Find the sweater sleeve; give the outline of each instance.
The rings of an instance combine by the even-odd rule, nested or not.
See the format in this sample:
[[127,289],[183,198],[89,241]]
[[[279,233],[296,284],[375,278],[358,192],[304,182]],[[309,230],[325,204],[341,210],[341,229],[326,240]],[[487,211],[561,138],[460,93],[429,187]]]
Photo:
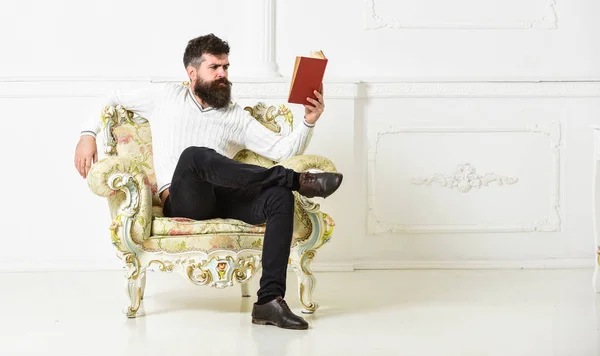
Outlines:
[[102,109],[106,106],[113,106],[120,105],[126,109],[135,113],[142,117],[149,119],[165,86],[164,84],[152,84],[141,89],[128,91],[120,91],[116,90],[111,92],[100,100],[96,104],[86,119],[80,133],[82,135],[96,136],[99,132],[101,128],[101,115]]
[[297,155],[302,155],[310,143],[315,125],[309,125],[303,120],[290,134],[286,136],[273,132],[258,122],[246,110],[240,110],[242,115],[244,124],[243,137],[243,146],[252,151],[271,160],[279,162]]

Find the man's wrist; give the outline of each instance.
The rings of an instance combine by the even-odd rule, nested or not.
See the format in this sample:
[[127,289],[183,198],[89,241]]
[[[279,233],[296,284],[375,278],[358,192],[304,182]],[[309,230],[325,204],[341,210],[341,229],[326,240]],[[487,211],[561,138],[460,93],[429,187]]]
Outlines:
[[82,131],[80,134],[80,138],[89,137],[93,138],[95,141],[96,137],[96,133],[92,131]]
[[304,125],[306,125],[306,126],[311,128],[314,127],[315,127],[316,123],[309,123],[306,118],[306,115],[303,120]]

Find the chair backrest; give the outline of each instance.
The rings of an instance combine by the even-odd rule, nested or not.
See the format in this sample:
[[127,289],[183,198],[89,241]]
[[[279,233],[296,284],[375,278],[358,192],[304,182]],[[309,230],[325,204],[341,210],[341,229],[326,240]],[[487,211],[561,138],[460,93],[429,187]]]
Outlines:
[[[153,193],[153,206],[161,206],[154,168],[151,132],[149,122],[145,119],[119,106],[108,106],[103,109],[102,118],[105,151],[105,155],[127,157],[137,163],[145,172]],[[275,132],[285,135],[289,134],[293,129],[293,116],[291,111],[283,105],[275,106],[268,106],[264,103],[260,102],[255,105],[243,108],[258,121],[266,127]],[[242,150],[233,158],[239,161],[269,167],[277,163],[248,150]]]

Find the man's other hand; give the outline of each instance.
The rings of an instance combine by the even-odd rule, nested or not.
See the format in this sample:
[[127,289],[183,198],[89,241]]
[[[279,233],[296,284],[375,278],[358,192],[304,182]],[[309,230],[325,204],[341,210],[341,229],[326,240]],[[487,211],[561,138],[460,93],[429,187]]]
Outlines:
[[76,148],[74,163],[77,170],[83,178],[86,178],[93,163],[96,163],[98,160],[98,155],[96,143],[96,139],[92,136],[82,136]]

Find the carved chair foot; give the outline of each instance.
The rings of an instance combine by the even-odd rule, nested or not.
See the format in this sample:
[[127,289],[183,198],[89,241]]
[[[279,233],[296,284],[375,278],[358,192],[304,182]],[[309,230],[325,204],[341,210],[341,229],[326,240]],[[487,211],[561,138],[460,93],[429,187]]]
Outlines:
[[314,302],[312,294],[315,284],[316,286],[316,281],[315,277],[311,275],[312,276],[307,276],[304,282],[299,282],[299,291],[301,303],[303,307],[302,313],[307,314],[313,314],[319,307],[318,303]]
[[310,250],[303,253],[302,256],[292,255],[291,262],[298,279],[299,293],[300,301],[303,307],[302,313],[307,314],[313,314],[318,308],[318,304],[313,301],[313,292],[316,285],[316,279],[311,270],[310,265],[315,255],[314,250]]
[[139,310],[141,306],[144,293],[145,285],[146,272],[144,271],[139,274],[136,278],[126,278],[126,289],[129,299],[129,304],[126,308],[125,312],[128,318],[134,318],[139,315]]
[[131,254],[126,256],[125,286],[127,294],[129,298],[129,304],[126,308],[125,313],[128,318],[134,318],[139,315],[139,311],[141,306],[145,288],[146,280],[146,273],[145,269],[141,269],[139,261],[135,255]]

